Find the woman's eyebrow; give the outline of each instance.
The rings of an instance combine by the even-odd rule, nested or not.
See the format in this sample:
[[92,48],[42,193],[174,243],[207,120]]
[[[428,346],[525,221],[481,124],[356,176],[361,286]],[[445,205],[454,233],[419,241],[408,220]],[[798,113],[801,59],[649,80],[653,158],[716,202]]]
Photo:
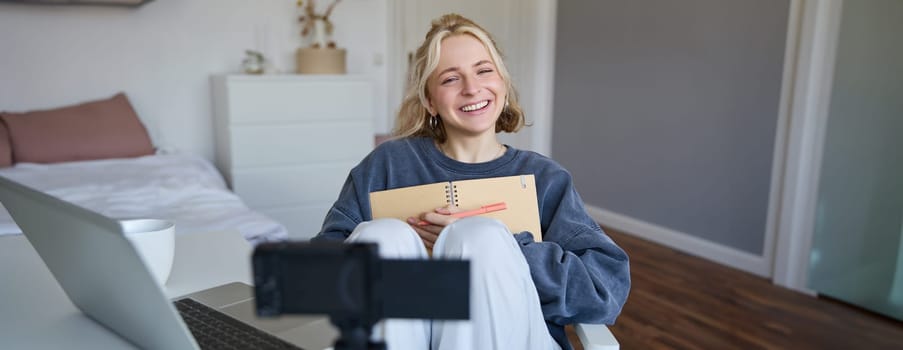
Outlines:
[[[454,67],[450,67],[443,70],[436,75],[440,76],[448,72],[460,71],[458,70],[460,69],[456,66]],[[473,63],[473,67],[477,67],[486,64],[492,64],[492,62],[488,60],[481,60],[474,64]]]
[[445,69],[437,74],[437,76],[440,76],[448,72],[458,71],[459,69],[459,68],[455,66],[456,67],[450,67]]

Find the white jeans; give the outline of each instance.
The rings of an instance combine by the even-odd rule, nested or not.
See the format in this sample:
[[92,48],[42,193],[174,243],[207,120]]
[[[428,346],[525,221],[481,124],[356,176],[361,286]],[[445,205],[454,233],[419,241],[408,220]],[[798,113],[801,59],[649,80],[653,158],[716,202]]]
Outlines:
[[[440,259],[466,259],[471,261],[470,321],[442,321],[389,319],[374,327],[374,337],[382,334],[389,350],[542,349],[561,349],[549,333],[542,314],[538,295],[525,259],[516,241],[506,227],[500,221],[479,217],[472,217],[459,220],[443,229],[433,249],[433,257]],[[378,244],[381,258],[429,259],[426,249],[416,232],[405,222],[394,219],[380,219],[359,224],[346,241],[351,242],[373,242]]]

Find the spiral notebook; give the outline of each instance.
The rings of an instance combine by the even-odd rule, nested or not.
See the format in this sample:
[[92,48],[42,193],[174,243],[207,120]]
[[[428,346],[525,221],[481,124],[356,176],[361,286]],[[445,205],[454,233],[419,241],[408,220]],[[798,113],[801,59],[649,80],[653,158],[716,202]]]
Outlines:
[[533,174],[435,183],[374,192],[370,193],[371,214],[374,219],[383,218],[397,218],[402,220],[452,204],[463,210],[476,209],[493,203],[506,202],[507,209],[480,215],[500,220],[507,225],[511,233],[532,232],[535,241],[541,240],[540,222],[534,175]]

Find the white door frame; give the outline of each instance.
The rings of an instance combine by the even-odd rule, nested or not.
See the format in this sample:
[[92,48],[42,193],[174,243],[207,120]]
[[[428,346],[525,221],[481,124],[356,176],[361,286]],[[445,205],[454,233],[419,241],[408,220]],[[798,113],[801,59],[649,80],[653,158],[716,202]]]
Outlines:
[[[517,77],[519,82],[525,83],[518,86],[521,96],[531,96],[528,100],[521,99],[521,103],[528,113],[528,120],[534,125],[525,129],[520,133],[527,133],[528,144],[520,146],[547,155],[551,153],[552,113],[554,75],[555,39],[557,8],[557,0],[520,0],[517,7],[512,9],[512,18],[509,22],[513,29],[522,34],[521,43],[531,42],[535,45],[520,45],[520,49],[531,47],[530,52],[519,52],[510,54],[524,55],[537,68],[529,72],[530,76]],[[388,82],[389,114],[387,130],[391,130],[393,126],[397,107],[404,95],[405,79],[401,79],[407,70],[407,57],[402,46],[405,41],[405,16],[416,15],[416,0],[388,0],[388,36]]]
[[[797,16],[798,21],[791,20],[792,26],[788,31],[798,38],[785,63],[785,80],[781,106],[781,121],[777,131],[785,136],[786,145],[781,145],[784,161],[780,171],[780,200],[769,209],[777,213],[772,280],[775,284],[810,294],[815,293],[807,288],[809,259],[813,234],[823,148],[833,81],[834,66],[843,0],[793,0],[791,4],[791,16]],[[766,238],[767,245],[773,239]]]
[[533,42],[535,45],[521,44],[520,48],[532,48],[532,51],[521,53],[529,57],[528,61],[535,69],[524,73],[531,74],[521,79],[528,84],[519,87],[529,99],[520,101],[527,112],[527,119],[533,125],[520,132],[528,132],[530,142],[529,149],[547,156],[551,156],[551,139],[553,124],[554,74],[555,58],[555,44],[557,13],[557,0],[532,0],[522,2],[522,12],[517,17],[521,20],[514,26],[524,31],[524,35],[520,37],[522,42]]

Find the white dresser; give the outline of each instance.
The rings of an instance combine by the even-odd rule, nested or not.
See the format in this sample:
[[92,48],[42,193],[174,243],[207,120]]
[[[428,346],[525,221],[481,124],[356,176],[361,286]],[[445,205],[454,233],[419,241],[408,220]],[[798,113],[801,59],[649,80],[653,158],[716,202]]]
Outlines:
[[326,213],[337,197],[350,169],[360,161],[373,147],[374,138],[373,115],[373,86],[363,77],[333,75],[275,75],[269,76],[223,75],[213,77],[213,93],[216,133],[216,164],[234,191],[252,208],[284,224],[293,239],[307,239],[318,233]]

